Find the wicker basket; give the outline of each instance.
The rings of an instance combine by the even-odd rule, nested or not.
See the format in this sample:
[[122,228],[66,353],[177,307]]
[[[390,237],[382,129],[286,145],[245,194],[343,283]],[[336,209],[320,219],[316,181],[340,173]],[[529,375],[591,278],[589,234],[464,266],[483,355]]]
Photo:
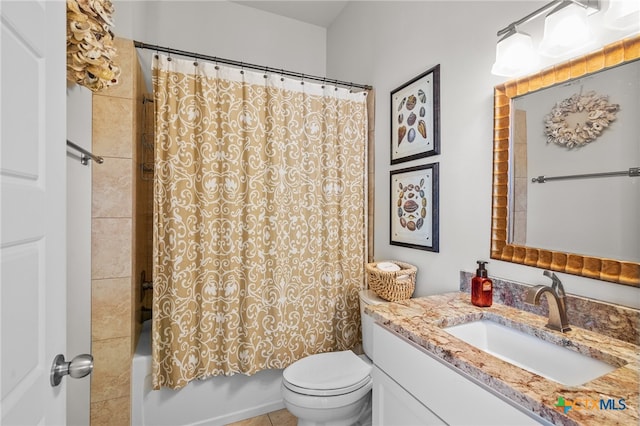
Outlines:
[[415,289],[415,280],[417,269],[415,266],[406,263],[395,261],[390,261],[402,268],[398,271],[390,272],[383,271],[377,268],[377,263],[368,263],[366,267],[368,278],[369,287],[378,295],[382,298],[389,301],[396,301],[409,299],[412,295]]

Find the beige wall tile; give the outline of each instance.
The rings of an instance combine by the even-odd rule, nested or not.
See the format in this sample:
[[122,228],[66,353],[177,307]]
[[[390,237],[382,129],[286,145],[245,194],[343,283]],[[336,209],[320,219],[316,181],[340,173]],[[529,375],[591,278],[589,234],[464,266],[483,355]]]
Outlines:
[[518,177],[514,179],[514,206],[513,208],[515,212],[526,212],[527,208],[527,187],[529,183],[527,177],[521,178]]
[[94,369],[92,374],[91,393],[91,399],[92,403],[122,397],[130,397],[130,388],[131,340],[128,336],[119,338],[93,341],[92,346],[92,354],[94,358]]
[[121,218],[109,219],[111,218],[92,218],[92,279],[97,279],[127,277],[131,276],[132,256],[131,252],[132,240],[131,219]]
[[114,158],[107,157],[102,165],[93,169],[92,190],[92,217],[108,217],[112,218],[125,217],[132,218],[132,161],[128,159]]
[[135,302],[140,296],[135,293],[137,281],[133,275],[134,227],[134,152],[138,130],[135,121],[139,121],[139,114],[135,112],[139,76],[134,72],[139,68],[136,51],[131,40],[117,38],[114,43],[118,53],[115,62],[122,69],[119,84],[93,96],[93,142],[92,151],[105,158],[105,163],[93,171],[92,230],[92,349],[95,364],[91,385],[91,425],[130,425],[130,372],[132,351],[140,329],[134,320],[135,312],[140,309]]
[[131,323],[132,332],[133,334],[131,352],[132,356],[134,354],[138,344],[141,332],[142,326],[140,321],[141,315],[140,311],[141,307],[139,303],[134,305],[136,309],[136,320]]
[[527,144],[513,144],[514,168],[514,176],[519,177],[526,178],[528,173],[527,168]]
[[92,145],[92,149],[95,154],[105,157],[132,158],[132,152],[134,136],[134,128],[133,124],[134,114],[134,104],[131,99],[117,98],[105,96],[93,96]]
[[116,278],[112,279],[92,280],[92,305],[91,309],[92,319],[92,340],[98,340],[109,339],[119,337],[127,337],[131,335],[130,319],[131,317],[131,282],[129,278]]
[[130,424],[130,402],[128,397],[121,398],[117,398],[98,402],[91,402],[91,415],[90,420],[91,426],[125,426]]
[[134,83],[135,79],[134,66],[137,66],[137,55],[132,40],[120,38],[115,38],[114,43],[117,53],[114,59],[114,63],[120,68],[121,72],[118,84],[110,87],[98,93],[99,96],[104,96],[126,98],[131,99],[134,95]]
[[512,244],[526,245],[526,239],[527,231],[526,233],[527,219],[527,215],[526,211],[522,212],[514,212],[514,232]]

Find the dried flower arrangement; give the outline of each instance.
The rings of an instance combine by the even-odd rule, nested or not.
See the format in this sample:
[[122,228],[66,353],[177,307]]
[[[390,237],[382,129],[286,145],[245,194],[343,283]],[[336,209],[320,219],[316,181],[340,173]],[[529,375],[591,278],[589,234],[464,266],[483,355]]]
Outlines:
[[114,11],[113,5],[110,0],[67,0],[67,79],[84,86],[95,92],[116,84],[121,70],[112,62],[116,55],[116,50],[113,44],[114,35],[111,30],[113,23],[111,17]]
[[549,114],[545,116],[545,135],[548,143],[554,143],[568,148],[581,147],[595,140],[610,123],[616,119],[616,114],[619,109],[619,104],[609,104],[608,96],[596,94],[593,90],[585,94],[576,94],[556,104]]

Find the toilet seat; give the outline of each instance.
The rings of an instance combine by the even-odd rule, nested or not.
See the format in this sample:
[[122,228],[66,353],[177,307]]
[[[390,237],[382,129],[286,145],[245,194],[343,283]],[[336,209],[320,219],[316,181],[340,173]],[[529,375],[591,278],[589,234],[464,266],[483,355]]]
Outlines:
[[361,388],[371,381],[370,375],[372,366],[350,351],[342,351],[317,354],[301,359],[285,369],[283,373],[283,385],[293,392],[313,396],[334,396],[347,394]]
[[358,382],[349,386],[343,388],[327,389],[317,389],[300,387],[292,384],[285,379],[283,379],[283,385],[290,390],[304,395],[315,396],[337,396],[342,395],[353,392],[367,385],[372,379],[369,375]]

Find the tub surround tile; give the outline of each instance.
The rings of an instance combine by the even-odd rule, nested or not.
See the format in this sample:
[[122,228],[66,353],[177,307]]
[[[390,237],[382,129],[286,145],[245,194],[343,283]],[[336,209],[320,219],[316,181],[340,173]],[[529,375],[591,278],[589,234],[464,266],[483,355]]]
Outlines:
[[91,425],[130,425],[130,375],[131,359],[140,330],[140,309],[139,268],[142,263],[136,255],[134,240],[139,236],[135,202],[136,196],[134,185],[138,159],[137,149],[142,127],[142,95],[145,89],[144,79],[132,40],[116,38],[114,43],[117,53],[115,61],[121,69],[119,84],[97,93],[93,93],[92,151],[106,159],[105,163],[94,169],[93,177],[92,218],[92,341],[95,366],[91,386]]
[[104,90],[96,93],[97,96],[131,98],[135,92],[135,84],[137,80],[134,66],[138,66],[136,51],[132,40],[115,37],[114,42],[114,46],[116,50],[116,55],[113,62],[120,68],[121,72],[117,85],[111,86]]
[[132,239],[132,220],[129,218],[92,218],[92,279],[127,277],[131,277],[132,257],[131,251]]
[[91,309],[92,323],[92,338],[94,341],[114,338],[119,337],[127,337],[131,335],[131,292],[132,290],[130,278],[117,278],[113,279],[92,280],[92,305]]
[[92,346],[92,353],[94,357],[94,370],[92,374],[91,393],[91,402],[104,401],[124,397],[129,399],[130,393],[130,370],[131,360],[130,349],[131,341],[130,337],[124,337],[104,340],[93,341]]
[[[638,394],[639,384],[638,371],[640,367],[637,345],[572,325],[572,330],[565,333],[556,332],[545,328],[548,318],[495,302],[491,308],[478,308],[471,304],[469,293],[455,292],[366,307],[366,312],[378,322],[415,343],[427,352],[462,371],[502,395],[555,424],[572,425],[638,424]],[[620,367],[608,374],[577,387],[565,386],[505,362],[454,337],[441,328],[476,320],[488,318],[524,331],[542,330],[544,339],[561,345],[568,337],[579,352],[595,355]],[[570,410],[566,415],[555,407],[559,397],[574,400],[625,399],[627,410]],[[519,293],[509,293],[504,296],[515,303],[522,303]]]
[[93,96],[92,106],[94,118],[92,124],[92,149],[95,154],[105,157],[132,158],[134,135],[134,105],[132,99],[117,98],[105,96]]
[[[566,302],[568,319],[570,324],[611,337],[638,345],[640,345],[640,311],[632,308],[608,303],[578,296],[567,294]],[[510,306],[548,318],[548,308],[546,297],[541,298],[541,304],[536,306],[525,303],[525,295],[530,286],[525,284],[513,282],[495,277],[491,277],[494,287],[494,302]],[[470,272],[460,271],[460,291],[470,293],[471,278],[475,275]]]
[[91,416],[90,420],[91,426],[117,426],[130,425],[130,404],[128,396],[122,398],[118,398],[97,402],[91,402]]
[[112,218],[123,217],[132,217],[132,202],[133,174],[131,160],[129,159],[113,158],[107,157],[101,166],[94,168],[93,172],[92,187],[92,217],[108,217]]

